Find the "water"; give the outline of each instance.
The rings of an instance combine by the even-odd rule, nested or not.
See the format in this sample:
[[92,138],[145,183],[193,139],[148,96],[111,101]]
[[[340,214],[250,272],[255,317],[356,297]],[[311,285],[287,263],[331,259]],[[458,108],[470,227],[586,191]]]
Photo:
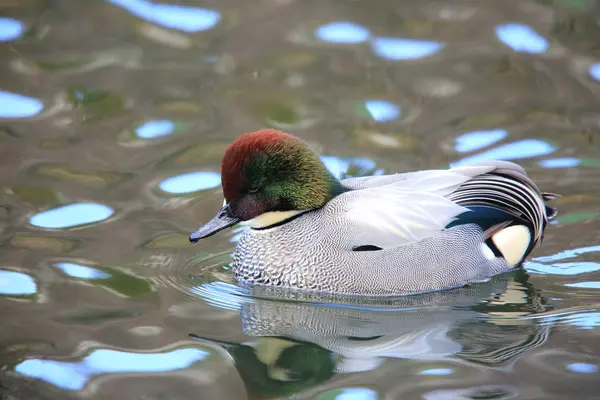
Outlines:
[[[0,183],[0,305],[4,317],[0,334],[0,399],[254,399],[277,398],[320,399],[598,399],[600,372],[600,190],[600,11],[595,0],[482,2],[294,0],[153,2],[144,0],[54,1],[5,1],[0,19]],[[445,167],[490,157],[519,161],[544,191],[560,193],[558,218],[548,227],[543,243],[523,269],[468,288],[384,301],[246,291],[233,283],[227,263],[242,229],[227,230],[193,247],[186,235],[214,215],[222,203],[219,172],[222,151],[239,133],[266,127],[282,128],[311,142],[337,177]]]

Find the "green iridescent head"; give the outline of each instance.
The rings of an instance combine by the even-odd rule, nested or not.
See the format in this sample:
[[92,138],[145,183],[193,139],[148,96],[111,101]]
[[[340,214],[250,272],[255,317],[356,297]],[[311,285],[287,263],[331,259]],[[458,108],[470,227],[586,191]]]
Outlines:
[[338,180],[332,175],[315,152],[303,141],[289,134],[275,130],[266,129],[245,134],[237,138],[227,149],[222,160],[221,173],[225,204],[215,218],[190,236],[190,240],[194,242],[240,222],[262,220],[257,226],[271,225],[299,212],[321,207],[331,199],[345,190]]

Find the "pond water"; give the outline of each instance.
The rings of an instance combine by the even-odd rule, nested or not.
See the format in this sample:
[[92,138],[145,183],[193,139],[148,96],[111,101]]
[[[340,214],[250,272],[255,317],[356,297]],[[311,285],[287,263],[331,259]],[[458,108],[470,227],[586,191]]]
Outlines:
[[[91,399],[347,399],[597,399],[600,387],[600,8],[595,0],[446,1],[436,0],[219,0],[157,1],[141,0],[7,0],[0,5],[0,301],[3,316],[0,331],[0,400]],[[271,293],[250,293],[234,285],[228,265],[241,229],[227,230],[192,247],[186,236],[215,214],[222,202],[219,171],[222,150],[240,133],[266,127],[283,129],[310,141],[336,176],[354,176],[446,167],[476,160],[496,158],[519,161],[544,191],[558,193],[559,217],[548,228],[543,242],[520,270],[471,287],[383,301],[308,297],[279,299]]]

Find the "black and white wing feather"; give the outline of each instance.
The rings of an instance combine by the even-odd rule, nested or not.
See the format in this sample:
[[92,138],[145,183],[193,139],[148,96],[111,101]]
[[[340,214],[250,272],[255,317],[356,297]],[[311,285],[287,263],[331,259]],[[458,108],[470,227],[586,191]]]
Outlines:
[[475,224],[481,227],[485,234],[486,243],[495,256],[505,258],[510,265],[519,264],[541,240],[547,222],[556,215],[556,211],[544,202],[554,199],[557,195],[541,192],[522,167],[508,161],[490,161],[443,170],[432,170],[382,176],[346,179],[341,183],[353,190],[340,196],[334,202],[342,207],[343,212],[339,214],[345,221],[349,238],[356,247],[366,246],[370,249],[398,247],[433,236],[445,229],[462,224]]
[[481,226],[486,232],[487,243],[495,255],[504,257],[512,266],[520,263],[529,252],[542,240],[545,227],[550,219],[556,215],[556,210],[546,205],[546,201],[554,199],[558,196],[550,193],[542,193],[521,167],[513,163],[504,161],[495,161],[495,168],[491,171],[473,178],[445,197],[458,204],[469,209],[467,213],[461,214],[450,226],[465,223],[475,223]]

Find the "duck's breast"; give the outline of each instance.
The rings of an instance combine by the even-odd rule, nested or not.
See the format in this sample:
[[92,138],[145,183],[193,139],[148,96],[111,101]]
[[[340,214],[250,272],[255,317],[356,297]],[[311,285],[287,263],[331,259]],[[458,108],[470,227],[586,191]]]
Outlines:
[[249,229],[242,235],[234,252],[233,259],[233,272],[236,279],[242,283],[292,287],[319,290],[328,290],[323,283],[328,273],[327,267],[335,257],[335,249],[328,247],[323,238],[327,233],[324,222],[320,220],[322,211],[313,211],[300,216],[285,224],[276,227],[263,229]]

